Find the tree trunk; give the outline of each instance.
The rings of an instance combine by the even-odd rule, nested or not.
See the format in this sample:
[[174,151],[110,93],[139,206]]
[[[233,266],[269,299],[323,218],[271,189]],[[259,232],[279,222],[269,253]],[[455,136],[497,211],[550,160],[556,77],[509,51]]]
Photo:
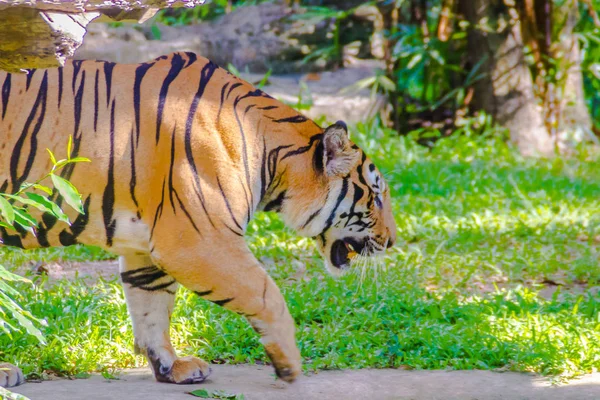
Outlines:
[[579,18],[576,1],[572,0],[561,7],[555,6],[552,17],[557,28],[553,34],[555,45],[550,48],[551,56],[560,60],[558,83],[554,89],[556,99],[551,109],[557,115],[552,119],[556,121],[556,127],[553,131],[560,143],[571,141],[580,141],[591,133],[592,122],[590,114],[585,102],[582,71],[580,66],[581,56],[578,39],[572,34]]
[[522,39],[519,19],[514,14],[514,9],[505,6],[501,0],[460,0],[459,7],[469,23],[468,42],[469,59],[472,66],[481,65],[478,71],[483,77],[475,84],[472,105],[489,113],[502,125],[510,130],[510,137],[522,153],[528,155],[551,155],[554,147],[552,139],[544,123],[542,107],[538,103],[534,91],[534,82],[524,56],[524,44]]
[[[475,84],[472,105],[491,114],[499,123],[510,130],[510,138],[524,155],[539,155],[548,156],[575,134],[581,139],[583,132],[591,128],[591,119],[584,103],[578,44],[573,34],[577,9],[575,1],[568,2],[560,8],[552,9],[552,0],[522,0],[514,2],[507,0],[460,0],[459,7],[470,25],[468,36],[470,62],[472,66],[480,65],[478,71],[483,77]],[[529,65],[526,61],[525,54],[526,45],[535,63]]]
[[12,72],[17,72],[23,69],[36,68],[49,68],[64,65],[65,60],[73,55],[75,49],[81,45],[88,23],[100,14],[97,13],[66,14],[50,12],[39,12],[33,9],[19,7],[0,11],[0,69]]

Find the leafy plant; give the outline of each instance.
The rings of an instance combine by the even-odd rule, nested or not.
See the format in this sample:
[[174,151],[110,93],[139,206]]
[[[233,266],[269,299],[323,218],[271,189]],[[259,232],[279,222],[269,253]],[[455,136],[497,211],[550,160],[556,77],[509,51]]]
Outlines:
[[163,24],[173,26],[180,26],[189,25],[201,21],[212,20],[230,12],[238,7],[259,3],[261,1],[251,0],[206,0],[206,2],[200,6],[193,8],[183,8],[162,9],[157,15],[155,20]]
[[[40,342],[44,343],[43,335],[33,323],[43,324],[43,321],[33,316],[30,312],[23,309],[14,299],[20,297],[20,293],[12,286],[16,282],[22,282],[28,284],[33,284],[29,280],[9,272],[4,267],[0,265],[0,329],[5,333],[10,336],[12,331],[18,331],[21,327],[29,334],[37,338]],[[9,317],[16,321],[17,325],[9,323]]]
[[306,83],[300,80],[299,85],[299,90],[297,100],[296,102],[288,101],[284,102],[299,111],[306,110],[310,110],[314,104],[312,96],[310,89]]
[[[261,89],[266,85],[269,83],[269,77],[270,77],[272,73],[272,69],[269,69],[261,78],[260,80],[252,82],[257,89]],[[242,78],[241,74],[243,73],[231,63],[228,63],[227,68],[229,72],[237,77]],[[246,65],[245,73],[250,73]]]
[[334,65],[341,66],[343,59],[343,48],[341,40],[341,26],[344,21],[356,12],[357,7],[351,8],[347,10],[340,10],[332,8],[319,6],[307,7],[305,12],[293,15],[291,19],[302,20],[310,24],[315,25],[323,21],[332,20],[331,39],[330,44],[321,47],[312,51],[304,58],[303,63],[306,63],[320,59],[334,63]]
[[581,66],[583,77],[584,88],[586,101],[597,132],[600,132],[600,18],[597,11],[600,10],[600,0],[590,0],[588,1],[580,1],[580,10],[581,18],[576,28],[577,35],[581,48],[581,55],[582,61]]
[[[82,157],[71,157],[72,151],[72,138],[68,139],[67,158],[58,160],[52,152],[48,150],[52,165],[51,171],[33,183],[24,183],[15,194],[0,193],[0,226],[7,232],[13,230],[27,232],[35,236],[38,222],[31,214],[32,208],[52,216],[65,223],[70,224],[69,218],[56,202],[51,197],[54,193],[52,189],[44,185],[44,181],[50,179],[55,190],[64,200],[70,206],[80,213],[84,212],[80,194],[70,182],[57,174],[60,170],[68,165],[83,162],[89,162],[89,159]],[[15,299],[20,297],[19,291],[13,288],[14,283],[19,282],[29,284],[32,282],[10,272],[0,265],[0,329],[10,336],[11,332],[17,331],[22,328],[41,342],[45,341],[40,331],[34,324],[44,323],[19,306]],[[12,323],[11,319],[17,322]]]
[[5,400],[30,400],[30,399],[20,394],[11,392],[4,388],[0,387],[0,399]]

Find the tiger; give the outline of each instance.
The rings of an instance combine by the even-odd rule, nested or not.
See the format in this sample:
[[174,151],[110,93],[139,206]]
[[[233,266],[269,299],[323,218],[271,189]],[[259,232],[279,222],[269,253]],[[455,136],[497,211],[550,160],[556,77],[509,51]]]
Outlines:
[[[23,230],[16,232],[0,228],[0,237],[4,245],[28,248],[82,244],[99,246],[119,256],[119,270],[133,329],[135,352],[145,356],[156,381],[179,384],[201,383],[212,373],[208,362],[192,356],[178,357],[170,339],[169,325],[179,284],[201,297],[244,316],[257,333],[279,379],[292,383],[301,373],[301,356],[295,341],[295,325],[281,292],[249,248],[243,235],[256,211],[272,211],[301,236],[313,238],[328,270],[336,276],[348,269],[357,255],[371,256],[383,253],[396,242],[396,228],[391,205],[390,187],[373,162],[350,140],[347,126],[342,120],[325,128],[205,58],[189,52],[177,52],[137,65],[91,60],[72,60],[62,68],[30,70],[25,74],[0,73],[0,193],[14,193],[27,181],[41,176],[52,167],[46,148],[58,153],[71,142],[72,156],[86,156],[92,162],[69,165],[59,173],[79,190],[85,213],[70,212],[71,225],[64,225],[48,214],[38,215],[40,222],[35,236]],[[0,386],[14,386],[25,382],[22,370],[5,362],[0,372]]]

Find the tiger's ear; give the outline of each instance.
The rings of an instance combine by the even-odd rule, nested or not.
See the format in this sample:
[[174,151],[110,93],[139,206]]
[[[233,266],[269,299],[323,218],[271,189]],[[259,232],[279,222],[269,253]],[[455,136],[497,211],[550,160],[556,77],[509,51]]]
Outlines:
[[346,125],[343,121],[339,121],[325,129],[322,140],[323,146],[323,164],[327,175],[334,176],[340,176],[347,175],[357,163],[360,157],[360,154],[350,141]]

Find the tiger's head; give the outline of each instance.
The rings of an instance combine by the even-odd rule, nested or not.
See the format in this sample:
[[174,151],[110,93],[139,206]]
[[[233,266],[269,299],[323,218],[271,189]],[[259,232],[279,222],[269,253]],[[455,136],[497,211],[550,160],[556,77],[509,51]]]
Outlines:
[[[285,196],[286,200],[280,210],[285,221],[302,235],[315,238],[320,253],[324,258],[328,270],[335,275],[339,275],[352,264],[355,257],[381,254],[396,242],[396,227],[391,206],[390,189],[382,175],[361,149],[350,140],[345,122],[339,121],[324,130],[314,147],[314,152],[300,165],[288,166],[288,185]],[[306,175],[312,171],[315,177],[316,184],[306,182]]]

